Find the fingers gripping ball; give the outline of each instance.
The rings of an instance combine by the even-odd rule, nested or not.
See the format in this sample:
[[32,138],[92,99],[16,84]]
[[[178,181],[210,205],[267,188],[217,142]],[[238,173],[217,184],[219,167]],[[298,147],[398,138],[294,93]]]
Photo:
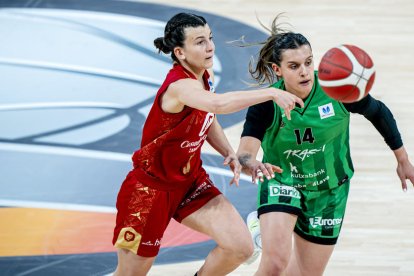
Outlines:
[[341,46],[330,49],[324,55],[319,65],[318,71],[319,81],[320,85],[327,95],[336,100],[347,103],[358,101],[365,97],[369,92],[374,82],[375,76],[375,71],[373,62],[369,55],[364,50],[352,45],[341,45]]

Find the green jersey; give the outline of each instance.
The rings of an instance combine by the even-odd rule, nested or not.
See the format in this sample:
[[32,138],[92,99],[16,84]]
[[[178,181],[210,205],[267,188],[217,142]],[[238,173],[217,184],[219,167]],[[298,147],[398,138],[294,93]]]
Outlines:
[[[275,174],[275,178],[271,182],[275,181],[279,183],[301,189],[312,190],[322,190],[336,187],[352,177],[354,171],[350,155],[349,138],[349,113],[341,103],[328,97],[322,90],[318,82],[317,73],[315,71],[315,82],[310,94],[304,103],[304,108],[296,107],[291,112],[291,120],[287,119],[282,109],[274,103],[275,112],[272,125],[267,129],[262,142],[262,146],[264,153],[263,161],[280,166],[284,171],[280,174]],[[285,90],[284,80],[282,79],[271,86]]]

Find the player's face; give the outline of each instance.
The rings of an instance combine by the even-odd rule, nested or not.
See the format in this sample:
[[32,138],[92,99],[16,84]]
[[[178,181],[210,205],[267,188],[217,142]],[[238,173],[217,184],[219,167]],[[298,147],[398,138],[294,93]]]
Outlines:
[[272,67],[276,74],[278,76],[283,78],[285,82],[285,87],[288,92],[290,92],[303,99],[307,97],[311,91],[313,86],[314,80],[314,69],[313,56],[311,48],[307,45],[304,45],[296,49],[288,49],[282,52],[282,59],[280,67],[273,63]]
[[213,59],[215,48],[212,38],[212,33],[208,25],[206,25],[193,28],[194,27],[190,27],[185,29],[185,35],[184,48],[176,47],[181,49],[181,55],[176,57],[180,60],[182,65],[187,65],[194,73],[198,74],[204,72],[204,70],[211,68],[213,65]]

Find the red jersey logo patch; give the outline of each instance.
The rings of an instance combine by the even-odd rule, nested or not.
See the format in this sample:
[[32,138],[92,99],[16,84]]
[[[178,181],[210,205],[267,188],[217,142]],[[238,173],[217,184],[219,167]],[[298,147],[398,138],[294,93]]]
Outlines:
[[125,241],[130,242],[134,240],[135,238],[135,234],[130,231],[126,231],[124,235],[124,237]]
[[206,116],[206,117],[200,132],[199,135],[200,137],[203,136],[208,129],[210,127],[214,120],[214,115],[215,117],[214,113],[208,113]]

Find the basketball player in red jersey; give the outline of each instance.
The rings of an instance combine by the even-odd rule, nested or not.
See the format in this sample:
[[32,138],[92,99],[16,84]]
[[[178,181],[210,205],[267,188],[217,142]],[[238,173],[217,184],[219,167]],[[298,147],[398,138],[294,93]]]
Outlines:
[[275,88],[247,91],[237,91],[220,94],[214,94],[212,67],[215,47],[212,38],[212,33],[204,18],[195,14],[181,13],[171,18],[166,25],[163,37],[155,39],[154,44],[158,49],[166,54],[170,53],[174,63],[156,96],[151,110],[144,126],[141,148],[133,154],[134,169],[128,174],[119,192],[116,205],[118,210],[113,240],[114,246],[118,248],[118,265],[115,275],[146,275],[158,253],[164,232],[171,218],[191,228],[208,235],[218,244],[208,255],[205,262],[196,274],[201,275],[226,275],[243,263],[253,253],[253,244],[246,226],[236,210],[214,185],[204,169],[200,158],[202,145],[206,139],[224,158],[224,165],[230,165],[234,175],[231,183],[238,185],[241,168],[236,156],[214,115],[235,112],[252,105],[270,100],[275,101],[284,111],[288,118],[296,103],[303,106],[303,102],[296,96]]

